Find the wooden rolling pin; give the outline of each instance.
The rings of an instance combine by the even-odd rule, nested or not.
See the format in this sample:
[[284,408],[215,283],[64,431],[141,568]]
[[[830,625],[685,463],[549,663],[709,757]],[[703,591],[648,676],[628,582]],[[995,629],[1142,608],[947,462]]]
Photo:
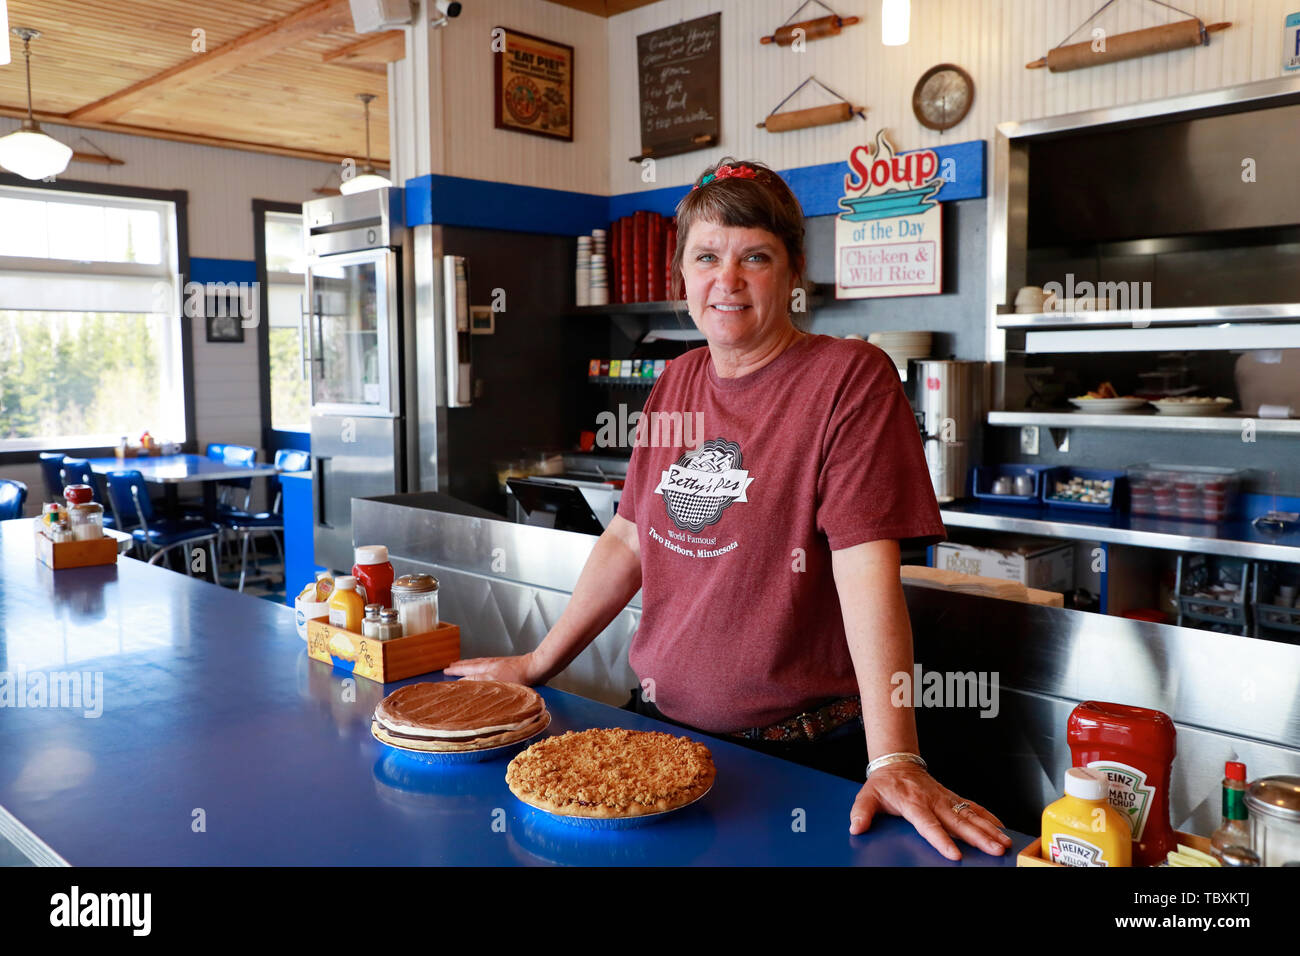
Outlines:
[[[1202,41],[1201,26],[1199,20],[1190,19],[1160,26],[1105,36],[1105,51],[1093,51],[1091,40],[1051,49],[1047,56],[1026,64],[1027,69],[1047,68],[1054,73],[1086,68],[1143,56],[1201,45]],[[1232,22],[1220,22],[1205,26],[1206,33],[1219,32],[1230,27]]]
[[757,128],[764,128],[769,132],[783,132],[848,121],[856,113],[863,111],[866,107],[855,107],[846,102],[842,102],[818,107],[773,114],[756,124]]
[[1029,588],[1018,582],[964,574],[957,572],[923,566],[901,566],[900,577],[903,582],[943,588],[957,592],[1039,605],[1064,608],[1064,595],[1056,592]]
[[842,27],[857,24],[861,18],[854,16],[842,18],[833,14],[821,18],[789,24],[778,28],[773,35],[761,37],[761,44],[775,43],[780,46],[789,46],[794,42],[796,30],[803,29],[806,41],[838,35]]

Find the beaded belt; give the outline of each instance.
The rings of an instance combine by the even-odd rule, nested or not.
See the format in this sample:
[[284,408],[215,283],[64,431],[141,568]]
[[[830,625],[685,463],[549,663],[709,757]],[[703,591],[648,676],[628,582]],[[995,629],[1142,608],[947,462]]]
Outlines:
[[815,710],[802,713],[767,727],[731,732],[730,736],[744,739],[774,741],[794,741],[811,742],[839,727],[862,717],[861,699],[855,696],[837,699]]

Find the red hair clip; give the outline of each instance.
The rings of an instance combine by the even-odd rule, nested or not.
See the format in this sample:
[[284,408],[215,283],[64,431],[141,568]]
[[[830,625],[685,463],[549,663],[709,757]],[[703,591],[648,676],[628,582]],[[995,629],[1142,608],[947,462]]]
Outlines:
[[757,179],[756,170],[746,166],[740,166],[722,165],[716,169],[714,173],[706,175],[699,184],[693,185],[692,190],[697,189],[716,180],[728,178]]

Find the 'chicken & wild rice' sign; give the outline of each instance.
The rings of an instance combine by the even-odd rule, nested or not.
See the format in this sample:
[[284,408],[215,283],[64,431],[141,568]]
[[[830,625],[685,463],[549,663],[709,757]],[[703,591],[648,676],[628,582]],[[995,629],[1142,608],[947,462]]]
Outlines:
[[941,206],[933,197],[943,185],[937,153],[929,149],[897,154],[881,129],[873,145],[858,145],[850,152],[836,227],[836,298],[890,297],[941,293],[942,280],[942,229]]

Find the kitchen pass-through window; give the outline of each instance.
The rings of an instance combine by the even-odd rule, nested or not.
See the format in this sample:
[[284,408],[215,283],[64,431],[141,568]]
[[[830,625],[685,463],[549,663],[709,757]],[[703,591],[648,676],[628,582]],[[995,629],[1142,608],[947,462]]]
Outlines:
[[174,202],[47,189],[0,186],[0,451],[67,450],[115,445],[122,435],[134,441],[146,430],[160,440],[184,441],[187,436],[178,285],[177,212]]

